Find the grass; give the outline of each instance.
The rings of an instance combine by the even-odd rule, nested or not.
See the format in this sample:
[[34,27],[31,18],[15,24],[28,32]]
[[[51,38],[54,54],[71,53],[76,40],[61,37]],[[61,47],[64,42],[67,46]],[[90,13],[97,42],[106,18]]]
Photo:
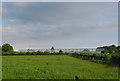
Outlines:
[[78,75],[79,79],[118,79],[118,67],[113,67],[106,65],[94,63],[86,60],[83,60],[72,57],[65,55],[32,55],[30,56],[2,56],[2,78],[5,79],[74,79],[76,75],[77,77]]

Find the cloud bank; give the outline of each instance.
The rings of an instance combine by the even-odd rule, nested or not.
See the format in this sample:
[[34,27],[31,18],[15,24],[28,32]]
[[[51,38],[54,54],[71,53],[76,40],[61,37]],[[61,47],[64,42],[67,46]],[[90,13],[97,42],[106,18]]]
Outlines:
[[2,14],[3,20],[3,43],[7,42],[12,44],[16,49],[25,48],[48,48],[52,46],[54,46],[58,48],[69,48],[88,47],[93,47],[111,44],[117,44],[117,23],[117,12],[117,3],[97,3],[99,2],[94,3],[72,2],[74,3],[66,2],[58,2],[60,3],[54,2],[4,2],[3,5],[3,16]]

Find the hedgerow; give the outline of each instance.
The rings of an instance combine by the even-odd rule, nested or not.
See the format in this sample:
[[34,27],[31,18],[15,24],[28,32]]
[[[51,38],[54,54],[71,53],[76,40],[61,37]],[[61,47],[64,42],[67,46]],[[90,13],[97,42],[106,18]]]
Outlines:
[[105,63],[111,65],[115,65],[119,66],[120,54],[119,53],[109,54],[104,53],[100,54],[94,53],[85,53],[79,52],[81,53],[73,52],[75,53],[61,52],[52,52],[52,53],[45,51],[47,52],[36,51],[38,52],[10,52],[12,53],[8,52],[2,52],[2,55],[69,55],[74,57],[83,59],[84,60],[91,60],[93,62],[101,63]]

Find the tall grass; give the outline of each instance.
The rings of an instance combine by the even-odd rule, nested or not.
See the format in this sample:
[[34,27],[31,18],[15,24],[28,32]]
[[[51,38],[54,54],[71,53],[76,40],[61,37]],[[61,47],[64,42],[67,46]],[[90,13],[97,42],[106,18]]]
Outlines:
[[2,62],[3,66],[2,67],[2,78],[5,79],[74,79],[76,75],[80,79],[118,79],[118,67],[113,67],[101,64],[94,63],[86,60],[77,59],[73,57],[65,55],[40,55],[42,56],[36,55],[33,55],[29,56],[2,56],[3,61]]

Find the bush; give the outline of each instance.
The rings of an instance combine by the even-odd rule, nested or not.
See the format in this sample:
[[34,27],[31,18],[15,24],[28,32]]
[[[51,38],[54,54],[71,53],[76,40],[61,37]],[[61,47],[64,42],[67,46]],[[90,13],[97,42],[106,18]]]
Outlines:
[[110,64],[115,65],[119,65],[120,59],[120,54],[116,53],[117,54],[112,54],[110,61]]
[[93,59],[94,60],[90,60],[93,62],[98,63],[104,63],[104,61],[100,60]]
[[110,64],[111,55],[109,55],[105,54],[105,62],[108,64]]
[[74,57],[81,58],[87,60],[91,60],[92,62],[103,63],[109,64],[112,65],[119,65],[120,58],[120,54],[116,53],[117,54],[105,54],[101,53],[103,54],[92,53],[94,54],[90,53],[71,53],[73,54],[68,54]]

